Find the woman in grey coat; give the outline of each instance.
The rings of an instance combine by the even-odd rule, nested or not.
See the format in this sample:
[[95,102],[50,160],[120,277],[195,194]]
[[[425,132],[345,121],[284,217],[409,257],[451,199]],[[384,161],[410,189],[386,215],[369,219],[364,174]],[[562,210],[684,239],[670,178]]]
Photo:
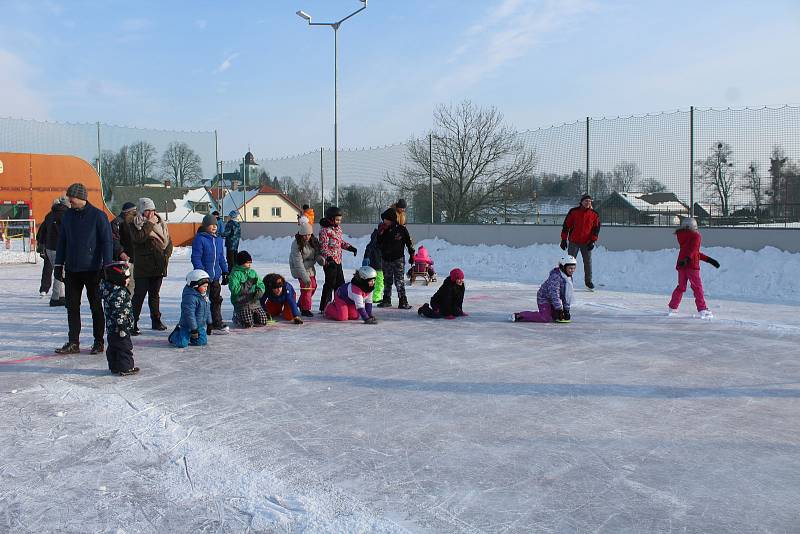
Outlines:
[[292,243],[289,259],[290,269],[292,276],[298,279],[300,288],[300,296],[298,304],[302,315],[306,317],[313,317],[312,309],[312,297],[317,287],[315,266],[316,262],[324,266],[324,260],[321,255],[319,242],[313,234],[313,229],[311,225],[305,222],[300,224],[300,228]]

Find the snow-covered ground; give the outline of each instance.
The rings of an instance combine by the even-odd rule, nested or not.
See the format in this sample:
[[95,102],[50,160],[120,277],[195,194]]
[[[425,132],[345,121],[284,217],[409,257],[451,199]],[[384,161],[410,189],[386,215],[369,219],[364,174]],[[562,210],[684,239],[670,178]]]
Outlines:
[[[453,321],[423,320],[412,311],[378,309],[378,326],[313,319],[300,326],[284,324],[212,337],[207,348],[170,349],[164,334],[147,330],[134,341],[138,376],[123,378],[109,376],[103,356],[56,356],[51,350],[66,340],[66,312],[37,297],[39,265],[1,265],[0,303],[0,531],[23,532],[341,532],[794,531],[800,523],[800,362],[797,356],[800,328],[797,281],[798,258],[775,250],[747,253],[726,249],[706,251],[724,264],[721,270],[703,269],[715,321],[693,318],[690,293],[678,318],[662,315],[674,280],[674,253],[596,253],[596,279],[606,286],[596,293],[578,292],[571,325],[507,323],[509,312],[533,307],[535,289],[560,251],[553,248],[457,247],[430,241],[430,251],[442,272],[457,264],[467,272],[466,318]],[[261,240],[241,245],[255,254],[258,273],[287,272],[288,240]],[[185,249],[177,252],[162,291],[164,321],[175,325],[183,276],[190,269]],[[408,290],[411,304],[421,305],[436,288],[416,286]],[[82,341],[86,351],[92,339],[87,308]]]

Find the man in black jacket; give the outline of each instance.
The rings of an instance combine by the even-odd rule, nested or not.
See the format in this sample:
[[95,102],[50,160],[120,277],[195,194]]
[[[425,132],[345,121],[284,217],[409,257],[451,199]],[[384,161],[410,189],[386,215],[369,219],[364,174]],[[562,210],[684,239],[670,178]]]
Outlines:
[[80,352],[79,339],[81,326],[80,313],[81,297],[85,286],[92,314],[94,342],[90,354],[102,353],[105,349],[103,340],[105,323],[99,291],[100,276],[103,266],[112,263],[112,238],[111,227],[105,213],[88,202],[88,192],[83,184],[73,183],[67,190],[66,196],[71,207],[63,216],[56,252],[54,275],[56,279],[64,281],[66,289],[66,304],[68,312],[69,340],[60,348],[55,351],[60,354],[72,354]]
[[394,208],[389,208],[381,216],[383,222],[378,229],[377,241],[381,251],[384,280],[383,300],[377,306],[382,307],[391,307],[392,282],[396,286],[399,300],[398,309],[410,309],[405,292],[404,279],[405,265],[404,248],[407,247],[412,262],[414,254],[413,244],[408,231],[405,226],[398,224],[398,215]]
[[[37,235],[37,248],[41,247],[50,266],[50,276],[52,277],[53,265],[55,260],[56,250],[60,233],[61,220],[68,207],[68,202],[66,198],[62,196],[55,199],[50,212],[46,216]],[[54,280],[52,284],[52,291],[50,301],[50,307],[66,306],[64,285],[62,281],[58,280]]]

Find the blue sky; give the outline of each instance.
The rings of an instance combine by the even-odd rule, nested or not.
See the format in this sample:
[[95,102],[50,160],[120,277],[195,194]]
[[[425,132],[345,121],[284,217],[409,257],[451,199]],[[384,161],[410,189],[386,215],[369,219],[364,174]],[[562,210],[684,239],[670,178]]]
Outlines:
[[[587,117],[617,116],[683,108],[772,105],[799,102],[800,1],[743,2],[535,0],[371,0],[367,9],[343,25],[340,32],[340,147],[364,147],[395,143],[426,132],[435,105],[469,99],[483,105],[496,105],[514,127],[525,130]],[[148,128],[219,131],[221,157],[238,159],[249,144],[259,158],[304,152],[333,144],[333,30],[308,26],[294,12],[302,8],[319,21],[334,20],[360,7],[358,0],[167,1],[0,0],[0,116],[75,122],[104,122]]]

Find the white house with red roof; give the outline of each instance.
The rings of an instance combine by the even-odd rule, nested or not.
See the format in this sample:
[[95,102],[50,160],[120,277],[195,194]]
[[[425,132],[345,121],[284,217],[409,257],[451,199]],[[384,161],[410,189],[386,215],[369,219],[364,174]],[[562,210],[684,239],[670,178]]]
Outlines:
[[239,212],[239,220],[243,222],[296,222],[298,216],[303,211],[288,196],[268,186],[263,185],[258,188],[245,191],[228,191],[222,201],[222,207],[220,211],[223,215],[227,215],[234,209]]

